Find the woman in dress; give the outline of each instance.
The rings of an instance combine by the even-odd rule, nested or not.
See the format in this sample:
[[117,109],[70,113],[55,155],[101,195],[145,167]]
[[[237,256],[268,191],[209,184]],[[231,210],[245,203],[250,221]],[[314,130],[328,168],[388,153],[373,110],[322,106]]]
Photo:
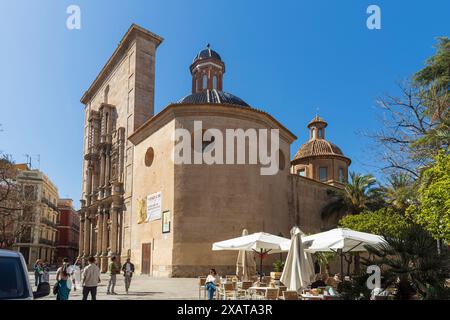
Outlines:
[[58,287],[56,300],[68,300],[71,288],[70,274],[69,273],[68,269],[69,265],[67,263],[63,263],[62,267],[58,268],[56,276],[57,283]]
[[76,259],[75,263],[71,266],[72,272],[72,281],[74,290],[75,292],[78,286],[78,288],[80,287],[81,279],[81,263],[80,259]]

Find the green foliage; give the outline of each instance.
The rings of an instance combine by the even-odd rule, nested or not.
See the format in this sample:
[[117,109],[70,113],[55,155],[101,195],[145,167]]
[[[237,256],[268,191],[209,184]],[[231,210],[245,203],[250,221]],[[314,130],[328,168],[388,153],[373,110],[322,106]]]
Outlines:
[[435,159],[435,164],[423,172],[421,177],[422,183],[419,189],[419,206],[409,206],[408,212],[418,224],[421,224],[427,230],[437,239],[443,240],[450,243],[450,159],[449,150],[446,152],[442,151]]
[[447,37],[438,37],[438,44],[435,46],[437,50],[436,54],[428,59],[426,63],[426,67],[419,71],[415,74],[414,79],[419,85],[424,86],[437,85],[441,87],[448,87],[450,84],[450,39]]
[[339,226],[351,229],[357,231],[390,236],[400,236],[404,230],[409,224],[405,216],[398,214],[391,208],[385,208],[372,212],[365,212],[358,215],[349,215],[343,218],[339,222]]
[[351,180],[345,186],[343,190],[330,191],[334,199],[322,209],[322,218],[326,218],[332,215],[339,214],[358,214],[364,211],[379,207],[383,201],[380,193],[381,189],[376,187],[376,179],[371,175],[363,175],[352,172],[350,174]]
[[412,224],[403,231],[401,236],[385,236],[386,244],[375,247],[366,247],[371,258],[363,260],[366,265],[377,265],[381,267],[383,271],[382,273],[387,287],[392,286],[396,288],[396,295],[398,299],[409,299],[418,293],[422,298],[430,298],[430,291],[433,292],[432,298],[438,298],[442,299],[450,297],[449,290],[446,289],[445,282],[450,273],[450,253],[448,247],[443,248],[440,254],[437,251],[435,239],[422,227],[416,224]]
[[273,264],[274,273],[275,272],[282,272],[285,264],[286,263],[282,260],[276,260]]
[[372,292],[368,288],[366,283],[369,276],[371,276],[364,271],[363,271],[358,274],[352,276],[352,281],[344,281],[339,284],[337,290],[339,292],[340,296],[343,300],[369,300]]
[[385,192],[386,202],[396,211],[401,214],[404,214],[409,205],[414,202],[417,197],[417,185],[414,180],[409,174],[403,172],[399,172],[390,175],[388,179],[388,184],[384,192]]
[[318,264],[319,264],[321,273],[323,273],[324,270],[328,271],[329,267],[329,263],[336,258],[336,254],[332,252],[316,252],[315,254]]

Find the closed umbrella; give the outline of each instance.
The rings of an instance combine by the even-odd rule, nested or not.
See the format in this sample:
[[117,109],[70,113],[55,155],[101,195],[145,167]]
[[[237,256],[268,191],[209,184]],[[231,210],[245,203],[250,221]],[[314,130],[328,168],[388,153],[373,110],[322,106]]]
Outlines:
[[[238,254],[236,271],[236,275],[242,279],[243,281],[247,281],[251,279],[251,277],[255,275],[256,273],[256,263],[255,261],[253,252],[248,251],[244,250],[240,250]],[[248,235],[248,231],[244,228],[242,235],[242,236],[246,236]]]
[[303,232],[297,227],[293,227],[291,231],[291,236],[290,247],[285,264],[280,280],[290,290],[298,291],[302,288],[306,288],[311,283],[311,279],[314,274],[314,269],[311,255],[304,251],[304,247],[302,239]]

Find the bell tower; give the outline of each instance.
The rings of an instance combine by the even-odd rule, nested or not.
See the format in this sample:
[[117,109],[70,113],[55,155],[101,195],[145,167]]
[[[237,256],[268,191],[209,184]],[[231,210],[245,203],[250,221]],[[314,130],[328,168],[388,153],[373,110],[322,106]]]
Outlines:
[[225,65],[222,61],[220,56],[218,53],[211,49],[209,44],[207,44],[206,48],[200,51],[194,59],[192,65],[191,63],[190,69],[192,76],[192,93],[198,93],[204,90],[214,90],[222,91],[223,75],[225,72]]

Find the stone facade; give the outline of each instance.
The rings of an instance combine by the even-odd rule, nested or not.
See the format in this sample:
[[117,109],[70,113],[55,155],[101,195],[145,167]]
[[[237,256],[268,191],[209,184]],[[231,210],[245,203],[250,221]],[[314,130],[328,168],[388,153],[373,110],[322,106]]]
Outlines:
[[[203,274],[213,265],[221,274],[235,272],[236,252],[216,252],[211,250],[213,242],[240,236],[245,227],[250,233],[263,231],[288,237],[290,229],[297,224],[306,232],[317,232],[335,225],[335,221],[321,221],[320,210],[330,200],[327,190],[337,188],[331,184],[296,175],[291,163],[290,147],[296,136],[269,114],[251,107],[238,97],[222,91],[225,66],[219,55],[208,47],[197,55],[190,67],[192,78],[192,94],[175,103],[170,104],[157,114],[153,115],[155,49],[163,39],[133,24],[118,48],[81,101],[86,106],[85,147],[81,217],[83,225],[80,240],[80,256],[97,255],[105,272],[108,255],[131,258],[138,272],[155,276],[173,277],[196,276]],[[191,135],[195,133],[194,121],[201,121],[203,130],[214,128],[225,136],[226,129],[277,129],[279,133],[279,171],[273,175],[261,175],[261,164],[178,164],[173,161],[176,129],[186,129]],[[170,219],[170,229],[163,231],[163,219],[145,220],[147,196],[161,193],[161,212]],[[264,260],[265,271],[269,270],[276,256]],[[139,81],[129,82],[130,74],[144,74]],[[214,145],[215,140],[211,140],[201,148]]]
[[82,227],[79,240],[80,256],[86,258],[93,255],[99,258],[102,271],[106,272],[108,255],[128,254],[120,249],[125,244],[121,233],[130,228],[130,220],[133,170],[133,146],[126,138],[153,115],[155,51],[162,39],[154,34],[133,24],[114,53],[81,100],[85,107],[85,123],[82,202],[80,213]]
[[57,188],[44,173],[38,170],[31,170],[26,166],[19,166],[19,172],[16,177],[16,180],[25,194],[26,204],[23,214],[25,215],[29,214],[33,217],[27,222],[27,227],[13,246],[14,250],[20,251],[23,255],[27,264],[28,268],[32,268],[37,259],[41,259],[43,262],[46,261],[50,264],[56,263],[56,246],[57,224],[59,212],[57,206],[58,196],[58,192]]

